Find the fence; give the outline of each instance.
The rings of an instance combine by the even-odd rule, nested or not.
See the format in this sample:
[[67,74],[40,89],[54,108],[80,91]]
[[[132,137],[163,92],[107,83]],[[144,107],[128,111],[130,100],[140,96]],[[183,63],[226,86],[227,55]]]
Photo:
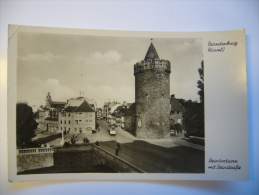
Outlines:
[[54,149],[52,148],[31,148],[27,149],[18,149],[17,151],[17,155],[21,155],[34,154],[49,153],[54,153]]

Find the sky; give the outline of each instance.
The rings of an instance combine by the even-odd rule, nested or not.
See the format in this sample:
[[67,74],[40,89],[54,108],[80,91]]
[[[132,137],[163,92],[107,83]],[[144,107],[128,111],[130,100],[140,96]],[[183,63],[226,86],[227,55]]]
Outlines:
[[[84,96],[93,99],[97,102],[97,107],[102,107],[105,102],[114,100],[122,103],[124,101],[131,103],[135,102],[135,89],[134,64],[144,59],[145,56],[151,42],[151,37],[118,37],[98,36],[44,33],[28,32],[18,32],[17,51],[17,101],[27,102],[31,106],[37,107],[41,105],[45,105],[45,99],[49,91],[53,101],[63,101],[80,96],[80,91],[84,91]],[[152,41],[160,58],[171,61],[170,88],[170,94],[175,94],[176,98],[182,98],[188,100],[199,100],[197,82],[199,79],[198,68],[200,67],[202,59],[202,39],[178,39],[153,37]]]

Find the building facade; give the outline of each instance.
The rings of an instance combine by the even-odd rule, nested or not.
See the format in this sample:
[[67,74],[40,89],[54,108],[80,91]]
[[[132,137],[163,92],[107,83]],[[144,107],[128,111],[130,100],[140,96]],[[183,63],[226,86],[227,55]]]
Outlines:
[[135,87],[136,119],[136,136],[139,138],[163,138],[169,135],[170,127],[170,80],[171,66],[169,61],[167,60],[160,59],[156,50],[152,42],[151,43],[145,57],[142,61],[137,63],[134,65]]
[[59,130],[58,125],[59,125],[58,121],[58,117],[59,113],[62,109],[64,109],[66,103],[64,102],[53,101],[49,92],[48,93],[45,100],[45,106],[41,106],[39,110],[38,111],[38,116],[36,120],[36,121],[38,124],[38,128],[39,128],[43,131],[50,131],[55,132]]
[[178,124],[183,125],[183,115],[184,109],[175,97],[174,95],[171,95],[170,102],[171,107],[170,116],[170,123],[173,125]]
[[135,116],[136,110],[136,104],[134,103],[132,104],[131,104],[129,108],[125,110],[124,115],[124,129],[130,133],[135,136],[136,134],[135,128],[136,126],[136,114]]
[[84,100],[79,106],[67,106],[63,111],[59,113],[59,129],[62,133],[62,131],[66,133],[92,133],[92,130],[96,129],[96,113],[95,111],[88,102]]

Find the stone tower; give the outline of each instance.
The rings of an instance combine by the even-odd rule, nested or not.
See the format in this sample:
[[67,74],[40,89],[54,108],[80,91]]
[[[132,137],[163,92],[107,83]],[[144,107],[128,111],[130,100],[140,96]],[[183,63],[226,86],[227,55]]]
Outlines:
[[48,95],[46,97],[46,107],[49,108],[51,107],[52,100],[49,92],[48,91]]
[[135,92],[136,114],[136,136],[139,138],[163,138],[169,135],[170,127],[170,121],[169,123],[170,115],[170,75],[171,71],[170,62],[167,60],[160,59],[156,50],[152,42],[151,43],[145,57],[141,62],[137,62],[134,66],[135,86]]

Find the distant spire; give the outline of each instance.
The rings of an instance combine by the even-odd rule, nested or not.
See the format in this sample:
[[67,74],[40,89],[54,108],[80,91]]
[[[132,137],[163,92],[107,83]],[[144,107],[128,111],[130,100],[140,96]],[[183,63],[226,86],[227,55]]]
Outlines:
[[157,52],[152,42],[153,38],[151,38],[151,43],[145,57],[145,60],[152,59],[152,60],[159,59],[158,53]]

